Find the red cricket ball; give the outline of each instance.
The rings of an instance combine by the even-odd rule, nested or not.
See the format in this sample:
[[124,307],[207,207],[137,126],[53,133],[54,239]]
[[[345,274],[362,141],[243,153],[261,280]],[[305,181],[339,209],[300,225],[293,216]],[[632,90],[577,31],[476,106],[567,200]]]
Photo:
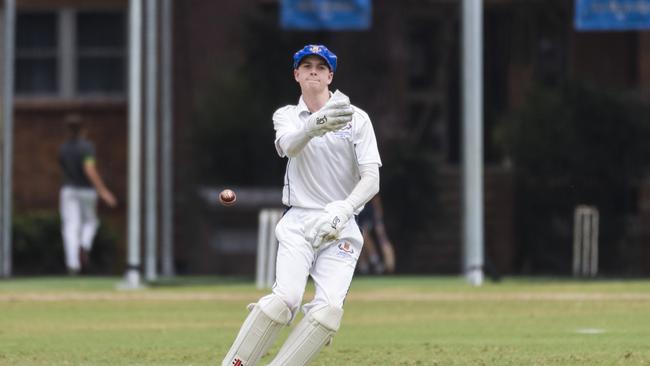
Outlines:
[[235,192],[229,189],[225,189],[219,193],[219,201],[222,205],[227,206],[231,206],[235,204],[236,200],[236,196]]

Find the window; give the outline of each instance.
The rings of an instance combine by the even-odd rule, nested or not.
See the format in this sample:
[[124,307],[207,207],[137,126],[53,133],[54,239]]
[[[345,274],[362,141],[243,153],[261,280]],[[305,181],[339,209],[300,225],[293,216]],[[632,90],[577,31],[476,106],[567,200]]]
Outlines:
[[16,92],[20,94],[56,94],[58,81],[57,76],[57,50],[58,46],[57,31],[57,18],[55,13],[33,13],[31,14],[21,14],[17,17],[16,40]]
[[104,93],[119,93],[124,90],[125,78],[125,61],[124,57],[125,41],[125,30],[124,17],[122,13],[79,12],[77,16],[77,49],[78,53],[77,62],[78,77],[76,86],[79,93],[87,94]]
[[16,93],[20,96],[52,96],[66,98],[96,96],[121,96],[125,94],[126,74],[126,33],[125,14],[123,10],[97,11],[62,9],[48,12],[19,12],[17,18],[16,43]]

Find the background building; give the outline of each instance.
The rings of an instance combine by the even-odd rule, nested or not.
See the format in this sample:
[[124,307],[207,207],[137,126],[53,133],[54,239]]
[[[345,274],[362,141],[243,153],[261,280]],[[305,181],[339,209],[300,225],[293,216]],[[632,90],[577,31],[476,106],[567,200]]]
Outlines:
[[[290,77],[292,53],[306,43],[325,43],[338,54],[341,63],[333,83],[372,116],[383,159],[382,186],[388,228],[396,244],[399,273],[457,273],[460,268],[460,100],[459,1],[374,1],[372,27],[365,31],[326,32],[289,31],[279,28],[279,2],[266,0],[220,1],[174,1],[174,12],[175,258],[179,273],[252,273],[256,208],[220,210],[199,195],[200,188],[230,186],[268,190],[281,187],[284,162],[274,155],[271,114],[277,107],[295,102],[297,89]],[[484,41],[486,260],[499,273],[570,274],[573,207],[582,203],[596,204],[602,209],[601,263],[604,273],[620,275],[650,273],[650,224],[650,185],[644,174],[649,158],[642,139],[650,126],[650,31],[578,32],[573,27],[573,3],[565,0],[541,1],[485,0]],[[60,178],[55,154],[64,137],[63,116],[80,112],[90,125],[91,138],[97,143],[99,167],[122,201],[126,203],[127,142],[127,0],[17,1],[14,203],[17,218],[43,212],[55,217]],[[108,238],[103,271],[120,273],[125,267],[125,203],[117,211],[101,211]],[[534,131],[536,118],[527,118],[533,113],[548,123]],[[16,272],[35,270],[18,262]]]

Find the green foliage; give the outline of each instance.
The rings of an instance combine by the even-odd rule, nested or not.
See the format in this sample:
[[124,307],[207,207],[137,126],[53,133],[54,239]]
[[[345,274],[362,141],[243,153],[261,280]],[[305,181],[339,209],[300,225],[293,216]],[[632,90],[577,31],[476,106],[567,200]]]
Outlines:
[[271,116],[275,108],[267,104],[264,97],[255,93],[255,89],[246,78],[234,71],[231,75],[225,76],[213,84],[211,90],[205,95],[205,102],[201,104],[193,132],[194,145],[199,171],[198,178],[203,183],[249,185],[277,184],[281,182],[283,162],[274,152],[274,132]]
[[[412,246],[422,243],[422,238],[430,238],[429,232],[432,228],[431,223],[433,218],[440,214],[440,207],[437,203],[438,196],[436,187],[438,167],[433,153],[406,143],[395,143],[383,148],[383,165],[381,169],[381,193],[387,230],[399,247],[400,261],[409,261]],[[405,263],[405,268],[409,268],[409,263]]]
[[522,261],[529,261],[534,270],[569,271],[572,213],[577,204],[590,204],[598,207],[601,214],[601,233],[602,263],[606,268],[615,266],[616,245],[622,234],[623,216],[635,209],[636,199],[634,193],[635,184],[645,172],[650,160],[650,118],[648,107],[637,101],[582,85],[568,85],[558,88],[537,88],[531,92],[522,108],[512,113],[496,131],[495,136],[512,160],[515,167],[518,239],[523,246]]
[[[214,77],[203,92],[195,110],[195,122],[191,134],[197,164],[193,164],[197,169],[196,179],[204,184],[250,185],[281,185],[286,160],[278,157],[274,146],[275,132],[273,128],[272,115],[275,110],[287,104],[296,104],[299,91],[293,79],[290,56],[293,52],[291,42],[278,30],[276,18],[253,12],[242,23],[239,44],[233,48],[233,53],[224,55],[223,62],[215,65]],[[238,55],[235,50],[244,53]]]
[[54,214],[43,212],[15,215],[13,219],[13,263],[15,272],[19,274],[26,274],[31,273],[35,274],[56,273],[61,273],[65,272],[63,248],[60,226],[60,219]]
[[[20,275],[37,275],[66,273],[63,244],[61,234],[60,217],[53,213],[44,211],[14,215],[13,221],[13,265],[14,273]],[[106,224],[102,224],[97,233],[91,254],[91,272],[109,274],[117,259],[116,250],[117,234],[110,228],[106,227]]]

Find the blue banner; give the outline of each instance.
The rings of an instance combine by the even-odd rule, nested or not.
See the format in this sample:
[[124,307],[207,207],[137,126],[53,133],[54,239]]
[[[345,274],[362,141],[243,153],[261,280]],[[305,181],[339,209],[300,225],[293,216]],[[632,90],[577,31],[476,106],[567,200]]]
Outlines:
[[645,30],[650,29],[650,0],[576,0],[575,7],[575,25],[577,30]]
[[371,24],[371,0],[282,0],[281,9],[281,23],[282,27],[288,29],[311,30],[365,30],[369,28]]

